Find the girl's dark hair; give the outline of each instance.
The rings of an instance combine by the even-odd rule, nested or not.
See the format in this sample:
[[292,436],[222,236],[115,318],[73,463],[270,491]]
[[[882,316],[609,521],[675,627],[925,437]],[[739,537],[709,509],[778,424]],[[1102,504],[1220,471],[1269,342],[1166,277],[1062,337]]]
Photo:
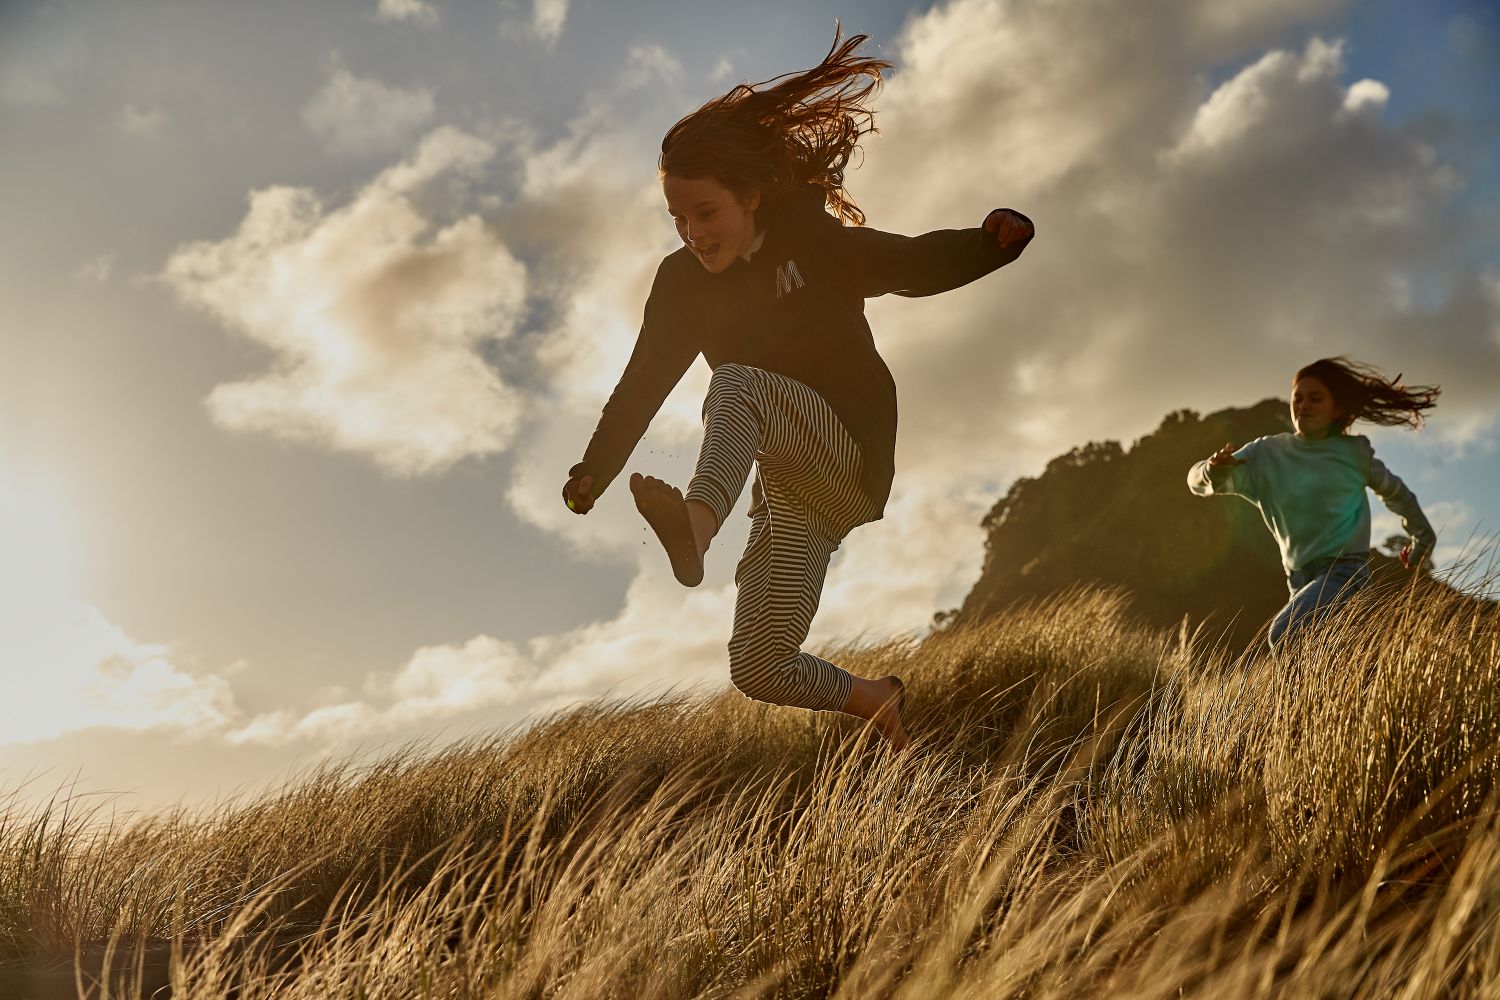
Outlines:
[[1389,381],[1379,368],[1341,356],[1319,360],[1300,369],[1294,377],[1294,383],[1308,377],[1317,378],[1327,387],[1337,404],[1346,414],[1337,421],[1341,432],[1356,420],[1364,419],[1379,425],[1420,427],[1424,419],[1423,412],[1434,407],[1440,391],[1439,386],[1404,386],[1399,375]]
[[859,34],[842,41],[841,29],[837,24],[833,46],[818,65],[802,73],[782,75],[754,85],[742,83],[675,123],[663,137],[659,167],[662,176],[714,179],[739,196],[759,190],[764,204],[776,205],[782,198],[812,185],[823,190],[826,205],[843,221],[862,226],[865,216],[844,189],[844,171],[861,137],[876,131],[868,101],[881,85],[881,71],[891,68],[890,62],[854,54],[868,36]]

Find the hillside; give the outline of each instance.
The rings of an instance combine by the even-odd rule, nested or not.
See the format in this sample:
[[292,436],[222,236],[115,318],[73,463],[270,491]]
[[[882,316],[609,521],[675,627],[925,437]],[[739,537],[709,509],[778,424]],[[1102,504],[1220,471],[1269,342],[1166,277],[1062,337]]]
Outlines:
[[315,1000],[352,996],[409,1000],[779,998],[1029,1000],[1306,997],[1494,998],[1500,985],[1500,697],[1495,658],[1500,626],[1494,605],[1411,588],[1398,597],[1362,593],[1351,612],[1303,634],[1281,656],[1234,667],[1211,650],[1131,621],[1111,594],[1086,593],[842,657],[856,673],[906,677],[914,751],[897,756],[869,744],[849,718],[755,704],[735,694],[632,705],[586,705],[524,731],[429,752],[414,748],[360,767],[328,765],[276,794],[210,811],[125,820],[102,802],[61,800],[33,815],[7,809],[0,824],[0,997],[36,1000],[79,996],[74,981],[113,967],[111,996],[217,1000]]
[[[1288,593],[1277,550],[1256,509],[1237,498],[1195,498],[1184,485],[1187,469],[1226,442],[1240,443],[1289,429],[1286,402],[1270,398],[1250,407],[1224,409],[1202,417],[1190,410],[1175,411],[1154,431],[1125,449],[1116,441],[1093,442],[1053,459],[1039,477],[1018,479],[985,517],[986,553],[981,575],[959,608],[936,616],[940,625],[977,622],[1019,602],[1042,598],[1081,584],[1125,589],[1134,612],[1151,625],[1177,628],[1186,616],[1191,626],[1205,624],[1207,634],[1242,649],[1285,602]],[[1400,576],[1399,564],[1390,556],[1376,553],[1378,575]]]

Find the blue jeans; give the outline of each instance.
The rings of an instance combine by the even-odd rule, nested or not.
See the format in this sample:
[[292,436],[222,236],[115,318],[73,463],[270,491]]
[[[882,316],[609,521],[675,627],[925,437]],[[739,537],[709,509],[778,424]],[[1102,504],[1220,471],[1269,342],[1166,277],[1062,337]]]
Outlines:
[[1362,552],[1327,560],[1320,560],[1288,575],[1288,584],[1291,595],[1287,603],[1270,623],[1268,639],[1270,647],[1274,649],[1295,630],[1323,619],[1370,582],[1370,574],[1367,564],[1368,552]]

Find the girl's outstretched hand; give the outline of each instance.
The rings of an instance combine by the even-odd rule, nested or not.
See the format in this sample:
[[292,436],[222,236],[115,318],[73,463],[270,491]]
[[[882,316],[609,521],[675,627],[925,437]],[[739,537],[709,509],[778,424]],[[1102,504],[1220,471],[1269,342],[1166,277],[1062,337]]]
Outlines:
[[568,508],[578,515],[587,514],[594,504],[594,499],[589,493],[593,480],[593,476],[584,476],[574,479],[569,479],[562,489],[562,496]]
[[1414,571],[1426,557],[1413,561],[1412,556],[1414,545],[1413,541],[1408,541],[1406,545],[1400,550],[1399,555],[1400,560],[1404,568],[1408,571]]
[[1235,458],[1233,454],[1235,449],[1232,443],[1225,443],[1219,450],[1209,457],[1208,462],[1210,468],[1230,467],[1244,464],[1244,460]]
[[1001,246],[1007,246],[1013,243],[1031,239],[1035,233],[1034,225],[1028,218],[1016,211],[1002,208],[991,211],[984,220],[983,227],[985,231],[995,236]]

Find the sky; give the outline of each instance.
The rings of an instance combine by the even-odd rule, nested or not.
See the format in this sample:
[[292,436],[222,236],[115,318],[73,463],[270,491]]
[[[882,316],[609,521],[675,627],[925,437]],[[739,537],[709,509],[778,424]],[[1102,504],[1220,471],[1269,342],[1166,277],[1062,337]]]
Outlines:
[[[0,17],[0,643],[0,793],[22,806],[63,791],[121,810],[210,805],[277,785],[324,760],[511,730],[586,699],[722,689],[745,497],[711,549],[704,585],[684,592],[622,488],[609,490],[587,519],[569,515],[557,496],[631,350],[656,264],[677,245],[654,168],[661,135],[675,120],[730,86],[812,66],[831,44],[836,18],[893,65],[849,189],[876,228],[907,233],[977,225],[992,207],[1015,207],[1035,220],[1039,235],[1016,264],[934,299],[871,299],[866,311],[901,398],[896,484],[885,519],[855,531],[834,558],[811,646],[918,635],[979,576],[983,515],[1014,480],[1087,440],[1134,441],[1178,408],[1207,412],[1285,394],[1294,369],[1322,355],[1349,354],[1444,391],[1424,430],[1370,430],[1378,455],[1413,488],[1440,533],[1439,571],[1459,566],[1500,519],[1500,15],[1492,3],[1376,0],[949,0],[939,3],[605,3],[600,0],[345,0],[317,3],[11,1]],[[699,362],[670,397],[627,468],[684,484],[696,451],[707,366]],[[1376,540],[1398,528],[1376,503]]]

